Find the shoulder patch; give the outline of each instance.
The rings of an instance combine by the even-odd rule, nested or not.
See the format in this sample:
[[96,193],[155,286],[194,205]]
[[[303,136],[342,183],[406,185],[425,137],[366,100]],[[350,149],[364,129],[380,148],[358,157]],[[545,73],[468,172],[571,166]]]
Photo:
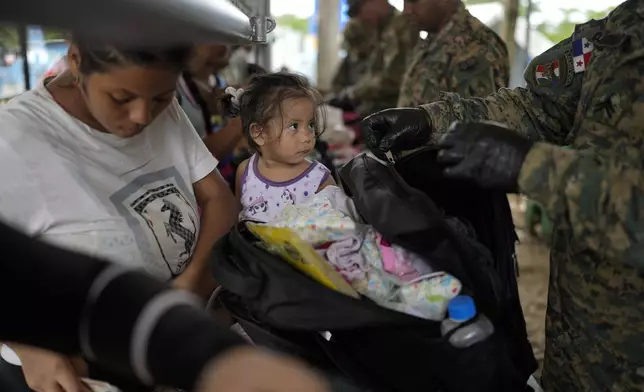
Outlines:
[[[550,57],[549,61],[545,59],[540,62],[538,57],[530,69],[534,72],[532,76],[536,84],[540,86],[548,86],[552,87],[561,86],[561,87],[570,85],[574,79],[575,73],[572,50],[568,49],[559,52],[554,59]],[[527,73],[525,77],[529,77]]]
[[562,60],[565,68],[562,68],[561,75],[565,75],[564,85],[567,86],[571,84],[573,80],[575,74],[574,67],[572,50],[568,49],[563,51],[563,56]]
[[594,47],[593,43],[589,39],[585,38],[580,38],[572,42],[572,50],[574,73],[580,73],[585,71],[590,61]]
[[535,80],[538,86],[558,86],[565,85],[568,65],[564,59],[554,59],[556,60],[541,64],[537,64],[535,68]]

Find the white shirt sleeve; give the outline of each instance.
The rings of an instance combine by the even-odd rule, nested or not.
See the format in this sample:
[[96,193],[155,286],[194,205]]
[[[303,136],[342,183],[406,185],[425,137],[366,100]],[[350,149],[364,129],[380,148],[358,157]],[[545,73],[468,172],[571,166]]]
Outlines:
[[176,114],[178,129],[181,135],[183,142],[190,169],[190,179],[193,184],[202,179],[216,169],[218,163],[217,159],[213,156],[207,148],[178,102],[175,99],[172,104],[172,109]]
[[33,237],[43,232],[51,221],[43,191],[40,187],[37,173],[29,162],[24,159],[14,146],[21,142],[29,143],[10,129],[4,129],[0,138],[0,188],[0,220]]

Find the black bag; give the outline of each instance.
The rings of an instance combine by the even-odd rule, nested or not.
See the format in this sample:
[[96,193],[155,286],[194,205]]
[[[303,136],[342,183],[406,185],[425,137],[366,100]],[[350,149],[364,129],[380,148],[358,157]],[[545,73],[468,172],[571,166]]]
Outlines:
[[216,280],[224,287],[220,300],[256,343],[299,356],[323,370],[342,374],[365,390],[379,391],[476,392],[525,390],[528,378],[537,367],[527,336],[516,285],[514,246],[516,239],[506,195],[478,190],[471,185],[444,180],[435,162],[436,152],[427,148],[397,163],[395,170],[364,155],[357,157],[339,171],[346,191],[351,194],[361,215],[389,241],[407,248],[430,260],[433,266],[457,277],[476,302],[478,311],[486,315],[494,324],[495,333],[483,342],[464,349],[455,348],[441,335],[439,322],[424,320],[378,306],[368,299],[357,300],[329,289],[296,270],[283,260],[253,245],[254,239],[242,222],[219,242],[213,254],[213,269]]

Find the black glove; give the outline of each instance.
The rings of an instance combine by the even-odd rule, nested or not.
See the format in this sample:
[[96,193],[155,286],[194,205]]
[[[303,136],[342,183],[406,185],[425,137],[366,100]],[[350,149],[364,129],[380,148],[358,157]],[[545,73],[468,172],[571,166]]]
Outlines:
[[429,117],[423,109],[415,108],[397,108],[395,109],[387,109],[373,114],[365,118],[361,124],[361,133],[365,140],[368,148],[377,156],[383,160],[386,151],[391,151],[394,156],[401,151],[412,150],[425,145],[429,142],[432,130]]
[[438,162],[447,166],[444,172],[446,176],[454,178],[473,181],[483,188],[495,189],[509,193],[518,193],[518,177],[527,154],[534,144],[531,140],[499,124],[485,123],[458,123],[453,124],[449,131],[439,143]]

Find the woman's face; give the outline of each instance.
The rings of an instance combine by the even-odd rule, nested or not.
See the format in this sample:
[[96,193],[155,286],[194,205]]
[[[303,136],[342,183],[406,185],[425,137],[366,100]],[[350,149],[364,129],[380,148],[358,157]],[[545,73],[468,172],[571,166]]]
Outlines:
[[[125,138],[133,137],[138,134],[158,116],[174,99],[179,72],[167,69],[155,68],[145,68],[137,66],[114,66],[108,72],[79,75],[79,86],[87,108],[96,121],[104,127],[103,131]],[[70,63],[74,75],[78,75],[78,68],[73,59]]]
[[209,75],[226,67],[229,63],[231,52],[229,47],[225,45],[212,44],[210,45],[199,45],[195,46],[195,52],[189,67],[192,73],[198,75],[204,74],[205,75]]

